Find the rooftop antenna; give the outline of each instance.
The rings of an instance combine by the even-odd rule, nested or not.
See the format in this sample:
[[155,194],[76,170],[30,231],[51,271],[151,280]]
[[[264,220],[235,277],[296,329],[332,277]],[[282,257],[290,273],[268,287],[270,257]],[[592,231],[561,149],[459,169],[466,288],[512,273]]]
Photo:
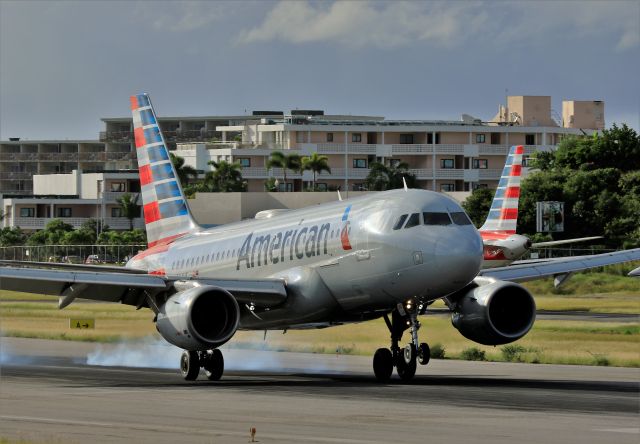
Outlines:
[[404,189],[406,191],[408,191],[408,187],[404,176],[402,177]]
[[337,190],[338,196],[339,201],[342,201],[343,200],[341,195],[340,190]]

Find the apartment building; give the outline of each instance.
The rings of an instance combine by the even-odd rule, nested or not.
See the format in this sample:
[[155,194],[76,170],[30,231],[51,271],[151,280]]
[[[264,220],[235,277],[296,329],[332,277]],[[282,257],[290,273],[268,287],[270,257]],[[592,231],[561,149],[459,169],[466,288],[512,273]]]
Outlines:
[[[250,191],[262,191],[269,176],[278,178],[283,189],[283,171],[269,170],[264,165],[274,150],[287,150],[305,155],[315,152],[328,156],[332,173],[322,173],[318,179],[319,187],[361,190],[371,163],[376,161],[391,165],[406,161],[421,187],[438,191],[467,191],[479,187],[492,187],[496,185],[509,145],[524,144],[527,157],[538,150],[552,149],[564,136],[590,134],[604,127],[604,103],[597,101],[563,101],[563,117],[552,112],[550,96],[510,96],[492,120],[485,121],[464,115],[460,121],[396,121],[377,116],[328,115],[316,110],[295,110],[287,115],[280,111],[255,111],[250,115],[187,117],[160,117],[159,121],[169,149],[175,150],[201,172],[211,169],[207,161],[222,159],[241,162]],[[0,195],[35,195],[33,175],[68,173],[74,170],[103,171],[135,169],[137,165],[131,118],[102,118],[105,128],[98,140],[0,141]],[[311,173],[289,172],[287,188],[303,190],[303,182],[311,180]]]
[[[15,195],[1,199],[4,218],[0,223],[0,227],[20,227],[27,232],[42,229],[53,219],[60,219],[77,228],[90,219],[97,219],[102,227],[106,225],[115,230],[129,230],[131,221],[124,216],[117,200],[127,192],[134,198],[140,193],[140,182],[137,170],[128,170],[97,172],[92,173],[74,170],[70,173],[37,175],[33,176],[33,193],[29,195]],[[145,228],[142,216],[132,220],[134,228]]]

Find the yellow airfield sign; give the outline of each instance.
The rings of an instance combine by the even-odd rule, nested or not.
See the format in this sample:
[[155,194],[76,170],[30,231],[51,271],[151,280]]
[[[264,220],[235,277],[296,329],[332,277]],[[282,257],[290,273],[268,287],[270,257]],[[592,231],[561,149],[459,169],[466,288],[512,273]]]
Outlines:
[[78,319],[70,318],[69,321],[69,328],[74,329],[94,329],[95,327],[95,319]]

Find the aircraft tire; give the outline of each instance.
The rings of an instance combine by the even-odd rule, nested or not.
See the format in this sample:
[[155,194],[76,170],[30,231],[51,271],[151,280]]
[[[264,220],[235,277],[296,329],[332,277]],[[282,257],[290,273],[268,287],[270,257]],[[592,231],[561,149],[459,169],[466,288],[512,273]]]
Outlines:
[[[416,359],[416,351],[412,344],[410,344],[406,347],[411,347],[411,350],[407,352],[408,348],[402,353],[397,356],[396,365],[396,371],[398,375],[402,380],[406,382],[411,380],[415,376],[417,364]],[[406,359],[408,354],[408,360]]]
[[204,364],[205,374],[209,381],[216,381],[220,380],[223,374],[224,370],[224,358],[222,353],[219,349],[215,349],[208,353]]
[[393,356],[390,350],[386,348],[379,348],[375,353],[373,359],[373,367],[375,376],[378,381],[383,382],[387,382],[390,378],[393,372]]
[[197,379],[199,373],[200,367],[200,362],[198,352],[194,351],[187,351],[185,350],[181,357],[180,363],[180,367],[181,373],[184,379],[188,381],[193,381]]
[[430,349],[427,343],[421,343],[418,348],[418,362],[422,365],[426,365],[429,363],[430,359]]

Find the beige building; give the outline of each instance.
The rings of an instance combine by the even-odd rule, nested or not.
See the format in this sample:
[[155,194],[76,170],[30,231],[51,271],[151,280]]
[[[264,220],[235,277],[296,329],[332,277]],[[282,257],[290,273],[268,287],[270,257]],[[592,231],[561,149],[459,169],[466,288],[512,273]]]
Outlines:
[[[167,117],[158,119],[169,147],[175,150],[202,173],[212,168],[206,162],[221,159],[240,162],[250,191],[263,191],[265,181],[270,177],[276,177],[284,189],[282,170],[268,170],[265,166],[270,154],[277,149],[306,155],[316,152],[328,156],[332,174],[322,173],[318,179],[320,188],[350,190],[361,190],[372,162],[382,162],[388,165],[405,162],[416,176],[420,187],[440,191],[468,191],[478,187],[492,187],[496,185],[510,145],[525,145],[525,154],[529,156],[536,151],[553,149],[564,136],[589,134],[604,127],[604,102],[563,102],[563,117],[552,111],[550,96],[509,96],[494,118],[487,122],[465,115],[458,121],[396,121],[377,116],[324,115],[322,111],[293,110],[289,115],[276,111],[257,111],[244,116]],[[18,140],[0,141],[0,194],[35,195],[33,176],[46,174],[131,169],[137,168],[131,118],[121,118],[104,118],[105,129],[96,141],[38,141]],[[301,190],[305,181],[311,180],[311,173],[288,172],[288,188]]]
[[[117,200],[127,192],[135,198],[140,192],[138,171],[129,171],[90,173],[75,170],[70,173],[33,176],[34,192],[30,195],[5,197],[2,201],[2,209],[5,216],[0,225],[4,227],[20,227],[26,231],[43,229],[52,219],[60,219],[77,228],[91,218],[95,219],[115,230],[129,230],[130,222],[123,214]],[[142,217],[133,219],[134,228],[144,228],[144,223]]]

